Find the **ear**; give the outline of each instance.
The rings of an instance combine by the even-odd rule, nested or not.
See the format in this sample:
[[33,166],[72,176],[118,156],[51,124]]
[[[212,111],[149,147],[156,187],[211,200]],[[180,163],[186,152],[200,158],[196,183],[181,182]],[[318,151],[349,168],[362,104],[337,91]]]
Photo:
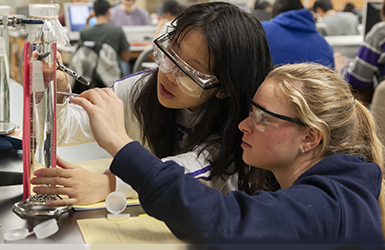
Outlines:
[[226,93],[221,90],[216,93],[216,97],[219,99],[223,99],[228,97],[231,95],[228,93]]
[[303,148],[306,152],[311,150],[317,147],[320,143],[322,139],[322,133],[318,129],[312,128],[307,128],[307,133],[303,141]]

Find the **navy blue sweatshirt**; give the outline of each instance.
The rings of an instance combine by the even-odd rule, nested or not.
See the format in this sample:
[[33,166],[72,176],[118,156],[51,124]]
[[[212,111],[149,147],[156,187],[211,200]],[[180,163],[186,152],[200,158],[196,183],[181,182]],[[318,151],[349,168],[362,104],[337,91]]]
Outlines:
[[278,65],[291,63],[308,62],[315,62],[334,69],[334,64],[333,49],[324,38],[316,29],[315,21],[310,11],[303,9],[298,10],[293,10],[281,13],[273,18],[273,20],[261,22],[265,31],[271,55],[274,65]]
[[111,172],[118,176],[133,187],[138,193],[142,207],[150,215],[165,222],[174,234],[181,239],[196,242],[215,240],[259,240],[273,239],[294,241],[327,239],[328,240],[356,240],[369,232],[376,235],[381,235],[381,214],[379,205],[377,201],[380,193],[382,174],[378,165],[373,163],[366,163],[362,156],[351,156],[347,154],[335,154],[324,159],[305,172],[295,181],[291,187],[274,192],[258,191],[251,196],[239,191],[233,191],[224,196],[218,191],[206,186],[193,177],[184,174],[184,169],[173,161],[163,162],[148,151],[137,142],[132,142],[123,147],[114,158],[110,168]]

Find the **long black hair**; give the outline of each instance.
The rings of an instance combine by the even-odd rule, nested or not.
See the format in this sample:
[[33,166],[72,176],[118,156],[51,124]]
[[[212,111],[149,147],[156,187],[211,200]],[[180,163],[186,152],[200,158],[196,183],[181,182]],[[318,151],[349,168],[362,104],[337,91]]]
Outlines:
[[[220,87],[215,90],[226,94],[227,98],[219,99],[214,95],[203,104],[199,111],[202,117],[189,136],[187,144],[181,148],[176,145],[177,127],[176,117],[180,110],[167,108],[161,105],[157,98],[157,68],[142,79],[147,79],[143,83],[144,87],[137,88],[133,95],[135,101],[134,112],[142,127],[143,140],[148,144],[154,154],[160,158],[186,152],[191,150],[198,145],[202,145],[204,149],[208,150],[214,158],[211,164],[211,176],[216,177],[224,175],[238,173],[240,189],[247,190],[249,185],[247,179],[250,168],[243,163],[241,143],[242,133],[238,128],[238,124],[248,116],[249,102],[253,97],[257,89],[269,72],[273,67],[265,34],[260,22],[254,17],[232,4],[223,2],[214,2],[196,4],[189,7],[174,20],[173,29],[170,34],[174,41],[180,42],[188,32],[194,29],[199,29],[205,35],[209,53],[209,58],[214,61],[213,73],[220,80]],[[235,162],[236,169],[227,169],[232,162]]]

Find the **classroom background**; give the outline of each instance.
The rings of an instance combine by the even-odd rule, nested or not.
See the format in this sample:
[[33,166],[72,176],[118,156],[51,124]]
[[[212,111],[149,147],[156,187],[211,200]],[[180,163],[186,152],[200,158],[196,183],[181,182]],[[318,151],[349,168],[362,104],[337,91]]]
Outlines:
[[[9,5],[13,7],[15,12],[17,8],[21,9],[25,6],[28,6],[29,3],[47,3],[47,0],[15,0],[11,1],[7,0],[0,0],[0,5]],[[137,0],[137,4],[141,7],[145,8],[151,13],[156,12],[159,8],[163,2],[163,0]],[[350,2],[354,4],[357,9],[363,9],[364,7],[365,0],[332,0],[334,8],[338,10],[342,10],[346,4],[346,3]],[[233,0],[229,2],[242,4],[246,4],[251,9],[253,8],[255,0]],[[312,6],[315,0],[302,0],[302,2],[306,8]],[[53,1],[63,6],[64,3],[71,2],[71,0],[57,0]],[[113,5],[120,3],[120,0],[108,0]],[[193,0],[182,0],[179,2],[183,3],[194,2],[198,2]],[[273,0],[266,0],[272,3],[275,1]],[[205,1],[200,1],[203,2]]]

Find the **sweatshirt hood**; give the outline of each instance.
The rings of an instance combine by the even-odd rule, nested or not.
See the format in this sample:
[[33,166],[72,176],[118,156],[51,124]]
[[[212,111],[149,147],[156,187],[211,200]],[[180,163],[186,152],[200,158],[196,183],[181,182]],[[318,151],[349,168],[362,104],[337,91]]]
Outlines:
[[352,155],[340,153],[337,153],[325,158],[303,173],[302,177],[311,176],[315,174],[321,177],[321,176],[332,179],[344,186],[346,185],[349,189],[354,190],[354,187],[360,186],[370,192],[377,200],[379,196],[382,182],[382,172],[379,166],[375,163],[367,163],[362,155]]
[[317,31],[316,29],[315,22],[313,16],[310,11],[309,11],[305,9],[300,9],[298,10],[293,10],[281,13],[273,18],[273,22],[275,22],[284,27],[287,29],[292,29],[306,31]]

